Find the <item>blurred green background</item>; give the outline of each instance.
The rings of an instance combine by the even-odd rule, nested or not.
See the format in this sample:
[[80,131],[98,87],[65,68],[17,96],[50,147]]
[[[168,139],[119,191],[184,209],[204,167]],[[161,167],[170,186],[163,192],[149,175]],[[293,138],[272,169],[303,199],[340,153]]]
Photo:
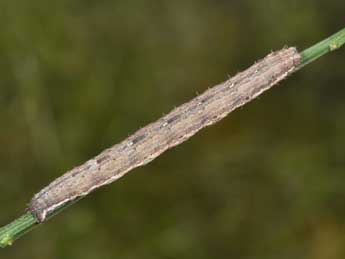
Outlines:
[[[131,133],[210,87],[248,67],[256,60],[285,45],[296,46],[302,50],[344,27],[345,2],[341,0],[317,1],[191,0],[158,1],[130,0],[38,1],[4,0],[0,2],[0,146],[0,201],[1,205],[0,226],[22,214],[31,196],[59,175],[125,138]],[[98,190],[20,240],[11,248],[0,251],[0,258],[126,259],[173,258],[197,258],[276,259],[293,258],[322,259],[345,258],[345,57],[345,48],[306,67],[257,100],[238,110],[216,125],[203,131],[184,144],[166,153],[147,166],[137,169],[112,185]]]

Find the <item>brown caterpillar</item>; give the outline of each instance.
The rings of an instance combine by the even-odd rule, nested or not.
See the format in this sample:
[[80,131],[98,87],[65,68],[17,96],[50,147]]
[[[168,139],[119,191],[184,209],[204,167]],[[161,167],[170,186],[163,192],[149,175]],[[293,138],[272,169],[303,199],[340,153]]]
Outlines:
[[29,204],[29,210],[38,222],[43,222],[52,211],[77,198],[84,196],[97,188],[115,181],[134,168],[147,164],[165,151],[185,141],[203,128],[219,121],[235,109],[249,102],[266,90],[285,78],[299,66],[301,57],[295,48],[285,48],[279,51],[270,54],[245,71],[210,89],[188,102],[176,108],[167,115],[141,129],[120,143],[104,151],[94,158],[79,166],[74,168],[55,180],[34,196]]

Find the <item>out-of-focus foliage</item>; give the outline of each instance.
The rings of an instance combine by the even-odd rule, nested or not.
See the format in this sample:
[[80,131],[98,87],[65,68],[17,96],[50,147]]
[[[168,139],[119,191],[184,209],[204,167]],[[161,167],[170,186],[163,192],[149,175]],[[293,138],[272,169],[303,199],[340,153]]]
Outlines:
[[[54,178],[124,138],[131,133],[199,93],[243,69],[272,50],[294,44],[301,50],[344,27],[345,2],[341,0],[317,1],[287,1],[279,0],[257,1],[192,0],[156,1],[131,0],[71,1],[46,1],[2,0],[0,4],[0,146],[1,225],[20,215],[32,195]],[[111,258],[133,259],[166,258],[259,258],[272,259],[281,258],[328,259],[345,257],[345,53],[344,48],[305,68],[256,101],[237,111],[217,125],[203,131],[190,141],[165,154],[148,166],[136,170],[117,182],[94,193],[22,239],[12,248],[0,251],[0,258],[72,258],[76,259]]]

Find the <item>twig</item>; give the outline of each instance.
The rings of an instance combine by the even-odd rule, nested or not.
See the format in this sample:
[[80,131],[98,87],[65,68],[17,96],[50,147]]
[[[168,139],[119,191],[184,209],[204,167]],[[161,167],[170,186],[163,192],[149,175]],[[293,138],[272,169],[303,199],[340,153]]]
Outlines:
[[[14,241],[37,226],[39,225],[37,221],[33,215],[28,211],[27,213],[17,219],[11,223],[1,228],[0,229],[0,247],[5,247],[13,244]],[[324,55],[339,48],[345,44],[345,28],[337,33],[326,39],[307,49],[300,53],[301,57],[301,62],[298,68],[299,69],[312,62]],[[80,199],[77,199],[59,208],[52,212],[53,213],[47,216],[50,218],[57,214]]]

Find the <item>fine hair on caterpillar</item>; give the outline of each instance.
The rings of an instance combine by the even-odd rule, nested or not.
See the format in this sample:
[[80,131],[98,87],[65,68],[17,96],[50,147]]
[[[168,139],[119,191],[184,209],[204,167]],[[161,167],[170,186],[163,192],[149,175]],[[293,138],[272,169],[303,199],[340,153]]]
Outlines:
[[203,128],[213,124],[220,120],[237,108],[249,102],[285,78],[297,68],[300,63],[301,57],[296,48],[292,47],[273,52],[249,68],[224,82],[213,87],[188,102],[177,107],[168,114],[138,131],[121,142],[107,149],[97,156],[74,168],[52,182],[33,197],[29,204],[29,210],[38,222],[43,222],[47,216],[58,208],[78,198],[83,196],[100,187],[116,180],[135,168],[147,164],[165,151],[184,142]]

